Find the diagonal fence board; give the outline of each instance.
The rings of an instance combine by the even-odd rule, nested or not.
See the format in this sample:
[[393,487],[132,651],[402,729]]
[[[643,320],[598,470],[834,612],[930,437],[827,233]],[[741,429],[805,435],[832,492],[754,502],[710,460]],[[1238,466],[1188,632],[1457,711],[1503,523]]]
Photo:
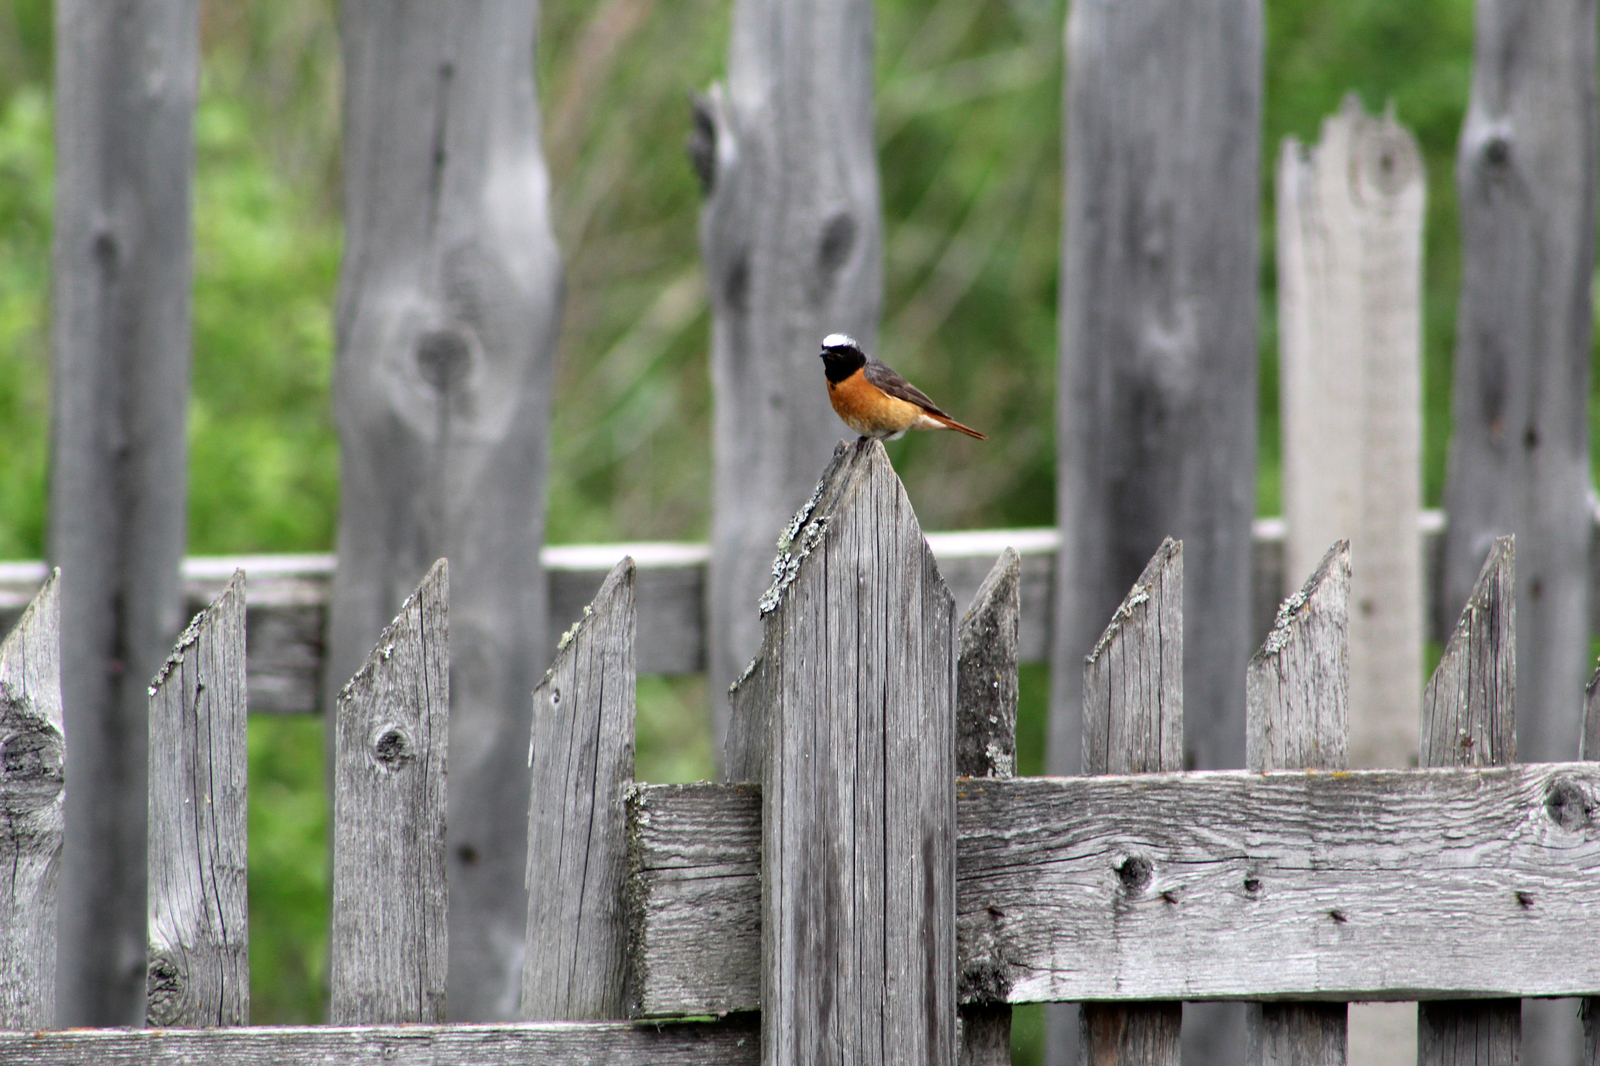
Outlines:
[[339,695],[336,728],[332,917],[329,956],[331,995],[329,1017],[336,1025],[443,1021],[445,1016],[448,894],[445,867],[446,768],[449,704],[448,570],[442,558],[435,564],[383,634],[364,665]]
[[217,601],[194,619],[149,688],[148,950],[146,1024],[153,1026],[241,1026],[249,1021],[247,864],[247,750],[245,574],[238,570]]
[[[1345,1000],[1595,994],[1600,991],[1600,959],[1572,952],[1572,944],[1600,941],[1600,765],[1558,762],[1474,770],[1224,771],[1089,778],[961,779],[957,791],[958,973],[994,965],[1011,979],[1008,1001],[1319,998]],[[757,1008],[755,956],[760,824],[754,786],[637,786],[630,801],[630,835],[642,843],[630,875],[640,973],[631,1002],[641,1016],[664,1016]],[[1149,860],[1148,883],[1130,899],[1119,870],[1133,854]],[[1541,963],[1552,955],[1569,961],[1560,968]]]
[[521,1015],[524,1020],[618,1018],[623,1014],[627,930],[623,902],[627,862],[625,791],[633,781],[635,710],[634,640],[635,607],[633,559],[619,561],[580,621],[562,639],[556,658],[533,695],[533,722],[529,748],[530,794],[526,882],[528,890],[526,948],[521,977]]
[[452,1025],[262,1027],[238,1029],[119,1029],[24,1032],[0,1031],[0,1060],[14,1066],[327,1066],[350,1063],[379,1063],[390,1066],[592,1066],[754,1066],[758,1062],[759,1040],[757,1020],[749,1016],[719,1021],[675,1024],[575,1023]]
[[46,580],[14,630],[0,645],[0,867],[8,871],[8,891],[0,893],[0,1027],[42,1027],[55,1024],[57,929],[57,891],[63,835],[65,746],[60,678],[59,625],[59,571]]

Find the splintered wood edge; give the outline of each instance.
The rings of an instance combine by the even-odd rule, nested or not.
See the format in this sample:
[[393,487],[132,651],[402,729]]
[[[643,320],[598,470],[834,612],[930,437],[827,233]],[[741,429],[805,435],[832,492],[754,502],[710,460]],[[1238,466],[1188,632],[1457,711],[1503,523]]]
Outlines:
[[1113,615],[1091,652],[1085,658],[1085,664],[1093,664],[1124,627],[1136,608],[1150,601],[1152,589],[1169,568],[1181,566],[1182,558],[1182,541],[1167,536],[1162,543]]
[[186,651],[198,642],[202,633],[215,623],[215,619],[221,615],[225,607],[237,602],[241,610],[245,609],[246,575],[244,569],[236,569],[224,590],[204,609],[194,616],[147,687],[147,695],[153,699],[164,685],[172,671],[182,664]]
[[34,698],[34,710],[60,734],[63,729],[63,710],[59,681],[60,569],[54,568],[28,605],[16,625],[0,644],[0,684],[12,685],[21,680],[25,686],[29,661],[43,665],[54,681],[53,698],[43,701]]
[[632,585],[636,576],[636,565],[632,556],[624,556],[608,573],[591,602],[585,606],[580,617],[565,630],[558,642],[556,655],[538,687],[542,688],[549,682],[558,666],[572,654],[571,647],[578,637],[589,625],[591,619],[612,608],[624,585]]
[[881,442],[866,437],[853,442],[840,441],[811,495],[780,533],[776,546],[777,554],[772,565],[773,583],[757,604],[763,617],[777,610],[783,601],[787,590],[797,577],[804,561],[825,536],[833,514],[840,502],[871,468],[873,461],[880,461],[892,471]]
[[440,557],[433,565],[416,588],[404,601],[393,619],[384,629],[360,668],[340,690],[336,703],[341,707],[356,696],[360,688],[371,684],[379,663],[387,661],[391,655],[402,628],[408,625],[407,617],[414,607],[434,598],[442,605],[447,605],[449,592],[448,560]]
[[[1433,736],[1437,730],[1435,722],[1438,690],[1443,683],[1459,688],[1465,681],[1460,675],[1467,669],[1473,634],[1480,623],[1480,617],[1490,608],[1489,591],[1495,584],[1503,585],[1503,595],[1500,599],[1509,615],[1510,625],[1501,635],[1502,645],[1496,650],[1512,658],[1509,680],[1512,687],[1510,706],[1497,709],[1498,714],[1512,717],[1509,728],[1511,751],[1493,752],[1493,764],[1508,763],[1514,758],[1515,732],[1515,541],[1514,534],[1496,538],[1483,564],[1437,665],[1425,687],[1419,735],[1421,765],[1441,765],[1442,752],[1430,752]],[[1449,709],[1447,713],[1458,714],[1460,707]]]
[[1347,597],[1350,579],[1349,540],[1340,539],[1330,547],[1317,567],[1299,590],[1284,600],[1278,611],[1272,630],[1251,660],[1251,667],[1281,653],[1294,638],[1301,624],[1313,608],[1313,602],[1324,589],[1332,589],[1331,582],[1338,582]]

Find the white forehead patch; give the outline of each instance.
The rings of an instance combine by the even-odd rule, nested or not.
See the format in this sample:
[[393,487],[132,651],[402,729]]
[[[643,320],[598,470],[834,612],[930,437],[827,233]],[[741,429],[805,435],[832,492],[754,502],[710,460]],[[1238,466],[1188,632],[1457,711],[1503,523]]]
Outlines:
[[845,347],[859,349],[857,342],[850,336],[840,333],[828,334],[823,340],[821,346],[825,349]]

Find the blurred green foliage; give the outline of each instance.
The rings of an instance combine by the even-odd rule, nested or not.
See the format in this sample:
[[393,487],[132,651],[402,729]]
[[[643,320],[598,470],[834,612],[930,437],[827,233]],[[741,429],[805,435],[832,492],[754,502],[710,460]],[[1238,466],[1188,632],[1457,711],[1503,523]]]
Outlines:
[[[926,528],[1052,523],[1055,317],[1059,231],[1062,0],[878,0],[878,116],[887,269],[880,354],[991,440],[915,435],[891,447]],[[697,251],[698,190],[684,156],[690,98],[722,73],[732,0],[545,0],[537,62],[555,222],[567,272],[554,411],[549,533],[557,541],[703,537],[708,524],[711,398],[706,355],[708,315]],[[336,443],[329,406],[333,303],[339,256],[339,71],[335,0],[203,0],[203,90],[197,122],[194,390],[190,419],[191,552],[330,550],[337,503]],[[1260,513],[1276,513],[1279,496],[1271,174],[1284,136],[1315,141],[1321,121],[1353,90],[1371,110],[1390,104],[1418,137],[1428,169],[1425,307],[1425,493],[1430,505],[1439,500],[1449,426],[1449,373],[1460,266],[1452,162],[1470,79],[1472,0],[1268,0],[1262,172]],[[48,414],[51,24],[49,0],[0,0],[0,558],[39,557],[44,544]],[[328,890],[321,722],[256,719],[250,724],[252,993],[257,1022],[320,1019]],[[687,780],[710,773],[702,679],[641,679],[638,772],[644,780]],[[1048,671],[1024,669],[1019,744],[1022,772],[1041,773]],[[1038,1014],[1018,1011],[1018,1061],[1037,1060]]]

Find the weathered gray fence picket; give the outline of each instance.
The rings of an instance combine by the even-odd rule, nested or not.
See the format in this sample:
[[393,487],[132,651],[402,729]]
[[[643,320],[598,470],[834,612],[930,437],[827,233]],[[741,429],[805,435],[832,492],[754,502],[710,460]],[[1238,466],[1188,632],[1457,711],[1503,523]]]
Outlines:
[[0,649],[0,859],[0,865],[10,871],[6,891],[0,893],[0,1029],[29,1029],[55,1024],[58,909],[57,894],[64,823],[64,745],[59,653],[59,578],[52,574]]
[[145,1021],[150,1026],[235,1026],[248,1024],[249,1004],[246,792],[247,788],[245,575],[237,572],[220,598],[192,621],[149,688],[148,952]]

